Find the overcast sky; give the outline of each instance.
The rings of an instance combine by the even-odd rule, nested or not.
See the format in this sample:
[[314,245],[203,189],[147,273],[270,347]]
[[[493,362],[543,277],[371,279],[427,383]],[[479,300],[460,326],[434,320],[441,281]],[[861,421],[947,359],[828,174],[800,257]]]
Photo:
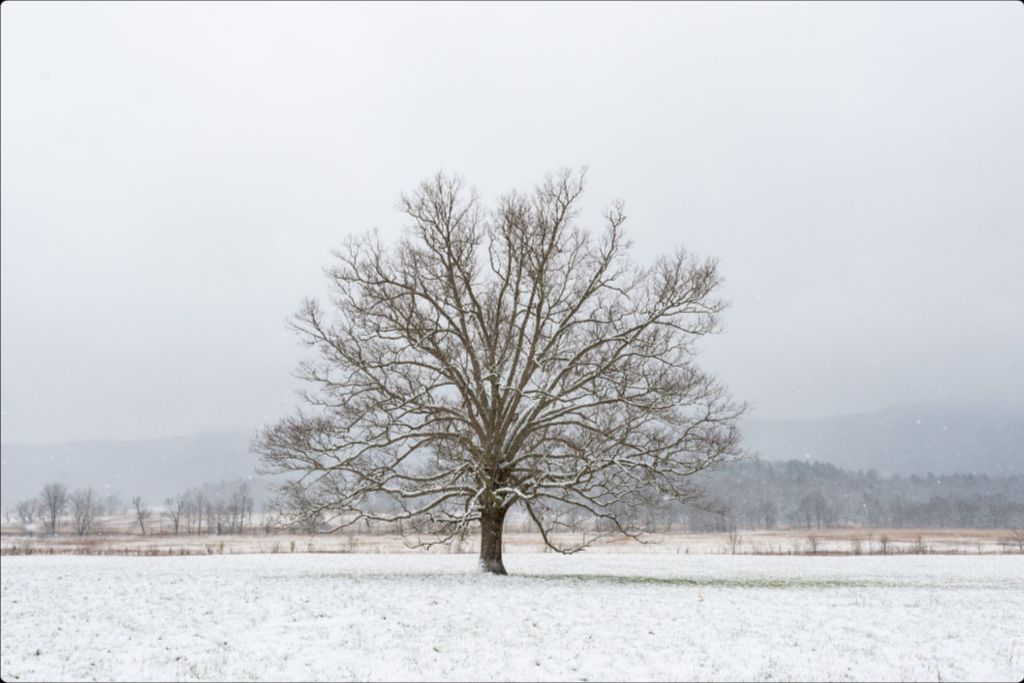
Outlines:
[[395,236],[405,223],[395,209],[396,197],[439,168],[461,173],[487,197],[533,185],[547,170],[590,165],[585,218],[596,217],[612,199],[624,198],[637,259],[647,260],[674,243],[720,258],[729,300],[725,334],[706,342],[703,362],[765,417],[802,417],[868,411],[905,403],[990,400],[1022,406],[1024,383],[1024,10],[1020,3],[426,4],[128,4],[7,2],[2,5],[2,398],[2,441],[31,443],[90,438],[146,438],[206,430],[253,429],[294,409],[294,368],[303,352],[284,324],[304,296],[324,291],[321,268],[346,234],[376,227]]

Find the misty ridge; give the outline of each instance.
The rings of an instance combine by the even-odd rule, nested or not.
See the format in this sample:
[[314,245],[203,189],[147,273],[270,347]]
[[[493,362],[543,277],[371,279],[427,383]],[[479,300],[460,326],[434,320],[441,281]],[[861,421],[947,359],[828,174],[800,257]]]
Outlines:
[[[643,510],[652,529],[721,532],[738,526],[745,529],[866,527],[1015,528],[1024,525],[1024,472],[1020,433],[1023,415],[998,404],[911,405],[867,414],[796,420],[747,417],[741,422],[748,459],[724,464],[698,478],[705,495],[701,507],[668,504]],[[127,512],[131,498],[137,495],[158,511],[183,493],[203,490],[210,501],[227,501],[243,484],[260,512],[275,510],[275,488],[282,478],[258,474],[257,457],[250,451],[251,432],[206,433],[165,439],[79,442],[39,445],[1,444],[2,508],[10,514],[20,502],[34,499],[46,484],[57,481],[71,490],[90,488],[115,512]]]

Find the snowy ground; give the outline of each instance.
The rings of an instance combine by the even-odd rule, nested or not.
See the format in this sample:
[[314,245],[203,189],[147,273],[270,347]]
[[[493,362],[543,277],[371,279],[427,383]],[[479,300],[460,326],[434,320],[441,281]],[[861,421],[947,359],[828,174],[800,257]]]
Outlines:
[[526,553],[505,556],[511,577],[480,576],[470,555],[220,555],[197,557],[119,557],[35,556],[2,558],[0,674],[4,680],[249,680],[690,680],[1020,680],[1024,674],[1024,558],[1017,556],[934,556],[787,557],[586,553],[571,557]]

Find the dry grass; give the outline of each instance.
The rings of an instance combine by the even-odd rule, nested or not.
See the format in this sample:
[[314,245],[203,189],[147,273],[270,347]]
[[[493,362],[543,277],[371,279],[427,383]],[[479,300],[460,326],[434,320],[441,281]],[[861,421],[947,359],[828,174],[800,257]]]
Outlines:
[[[847,555],[882,554],[881,538],[887,538],[885,554],[1001,554],[1022,552],[1011,531],[1001,530],[897,529],[789,529],[770,531],[744,531],[741,535],[726,533],[672,533],[650,535],[644,545],[625,538],[602,539],[593,546],[603,552],[643,553],[777,555]],[[0,537],[0,555],[48,554],[178,556],[222,554],[301,553],[387,553],[422,552],[397,535],[364,533],[310,534],[289,533],[232,535],[191,535],[119,533],[104,533],[81,537],[70,535],[47,537],[3,533]],[[505,552],[545,552],[545,547],[536,533],[513,531],[505,534]],[[477,553],[478,540],[469,536],[464,541],[434,546],[427,553]],[[572,540],[568,534],[561,540]]]

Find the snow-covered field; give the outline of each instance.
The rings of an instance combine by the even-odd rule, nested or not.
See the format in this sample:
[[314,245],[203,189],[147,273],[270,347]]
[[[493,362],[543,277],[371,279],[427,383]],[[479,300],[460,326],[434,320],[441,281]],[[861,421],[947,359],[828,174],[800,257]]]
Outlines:
[[196,557],[106,557],[52,556],[2,557],[0,674],[4,680],[467,680],[1020,680],[1024,674],[1024,558],[1017,556],[930,556],[791,557],[586,553],[571,557],[527,553],[506,555],[510,578],[477,574],[470,555],[220,555]]

